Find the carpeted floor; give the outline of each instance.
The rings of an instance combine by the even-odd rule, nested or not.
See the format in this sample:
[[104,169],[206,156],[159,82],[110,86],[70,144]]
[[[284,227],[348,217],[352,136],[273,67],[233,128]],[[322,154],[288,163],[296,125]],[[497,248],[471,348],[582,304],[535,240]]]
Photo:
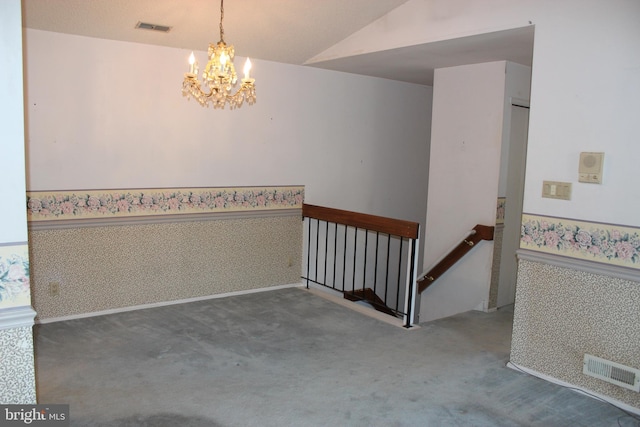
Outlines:
[[546,426],[638,426],[638,422],[610,405],[505,367],[509,354],[512,314],[508,309],[492,313],[470,312],[425,324],[411,332],[376,320],[297,288],[292,288],[35,326],[37,387],[39,403],[69,403],[72,426]]

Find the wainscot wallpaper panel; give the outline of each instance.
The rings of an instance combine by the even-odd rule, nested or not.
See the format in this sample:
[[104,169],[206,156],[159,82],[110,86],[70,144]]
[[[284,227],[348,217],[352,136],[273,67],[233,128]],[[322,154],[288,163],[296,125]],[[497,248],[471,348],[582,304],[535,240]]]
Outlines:
[[[39,320],[84,314],[133,306],[171,301],[298,283],[301,275],[302,222],[300,214],[272,217],[154,223],[32,230],[30,236],[32,256],[33,303]],[[59,295],[51,295],[48,289],[51,282],[59,283]]]
[[0,330],[0,372],[0,403],[5,404],[36,404],[35,372],[32,330],[31,326],[16,328],[4,329]]
[[640,409],[640,394],[583,374],[583,358],[586,353],[635,368],[640,368],[640,286],[638,282],[520,258],[519,262],[511,354],[511,362],[553,378],[612,398]]
[[[299,283],[301,274],[303,187],[264,187],[34,192],[28,194],[29,243],[33,305],[39,321],[92,314],[149,304],[162,303]],[[52,283],[58,289],[51,293]]]

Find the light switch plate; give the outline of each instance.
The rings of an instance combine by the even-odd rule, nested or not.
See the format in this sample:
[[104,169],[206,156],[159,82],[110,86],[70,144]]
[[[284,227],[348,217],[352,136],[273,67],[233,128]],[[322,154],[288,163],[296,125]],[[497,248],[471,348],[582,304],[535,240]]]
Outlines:
[[547,198],[551,198],[565,200],[571,200],[571,188],[572,186],[570,182],[543,181],[542,197]]

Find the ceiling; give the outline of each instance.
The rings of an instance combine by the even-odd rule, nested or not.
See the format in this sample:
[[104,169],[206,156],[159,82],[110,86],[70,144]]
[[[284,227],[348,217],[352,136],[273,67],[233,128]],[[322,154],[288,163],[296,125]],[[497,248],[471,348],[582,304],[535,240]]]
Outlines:
[[[240,56],[285,63],[300,65],[406,2],[407,0],[228,0],[224,5],[224,31],[225,41],[234,45]],[[220,4],[215,0],[23,0],[23,26],[30,28],[100,38],[166,46],[190,50],[205,50],[209,43],[219,41]],[[464,64],[506,60],[530,66],[533,48],[533,25],[524,28],[407,47],[314,63],[310,66],[428,85],[433,85],[433,69]],[[139,21],[172,27],[168,34],[134,28]]]

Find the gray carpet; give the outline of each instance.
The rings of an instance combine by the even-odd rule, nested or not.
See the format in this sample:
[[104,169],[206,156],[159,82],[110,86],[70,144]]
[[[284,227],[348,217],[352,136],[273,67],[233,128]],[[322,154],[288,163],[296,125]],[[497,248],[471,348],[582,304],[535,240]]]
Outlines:
[[35,330],[37,391],[40,403],[70,403],[71,426],[591,426],[638,426],[637,421],[608,404],[505,367],[509,354],[512,314],[509,310],[490,313],[470,312],[421,325],[419,329],[407,331],[356,312],[299,289],[284,289],[273,291],[40,325]]

